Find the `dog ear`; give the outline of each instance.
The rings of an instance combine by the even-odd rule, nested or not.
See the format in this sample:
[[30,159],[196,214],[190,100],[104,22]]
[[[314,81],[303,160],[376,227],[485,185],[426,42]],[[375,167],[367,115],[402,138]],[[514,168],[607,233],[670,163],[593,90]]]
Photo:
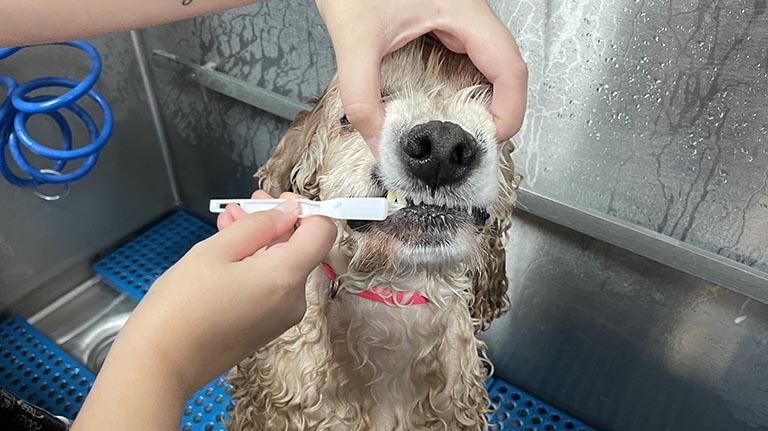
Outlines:
[[471,312],[476,331],[487,329],[492,320],[500,316],[509,309],[510,303],[507,291],[509,283],[506,273],[506,256],[505,247],[507,240],[507,232],[510,227],[512,214],[516,197],[516,190],[522,180],[521,176],[516,174],[511,157],[514,147],[511,141],[506,141],[500,144],[501,160],[501,173],[503,180],[501,198],[492,212],[492,216],[487,222],[481,234],[484,254],[479,267],[470,271],[470,276],[473,282],[474,294],[474,300],[471,306]]
[[504,235],[501,231],[500,220],[485,228],[484,248],[485,254],[484,259],[479,268],[475,269],[470,272],[474,287],[474,301],[471,306],[471,312],[475,327],[478,331],[487,329],[492,320],[500,316],[509,309],[510,303],[507,293],[508,283],[505,266],[506,256],[504,245]]
[[280,193],[288,191],[301,194],[311,199],[317,198],[319,194],[319,187],[317,183],[317,172],[320,162],[320,147],[317,143],[318,138],[317,133],[322,118],[323,102],[321,98],[308,101],[316,106],[310,111],[303,111],[299,112],[280,141],[272,151],[270,157],[254,176],[259,178],[260,188],[276,198]]

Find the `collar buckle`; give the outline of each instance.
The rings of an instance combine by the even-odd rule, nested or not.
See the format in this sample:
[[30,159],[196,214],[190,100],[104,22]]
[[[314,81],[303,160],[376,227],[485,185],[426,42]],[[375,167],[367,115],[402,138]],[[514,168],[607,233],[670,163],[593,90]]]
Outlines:
[[340,288],[340,283],[338,278],[334,279],[331,279],[329,285],[329,295],[331,300],[335,299],[337,295]]

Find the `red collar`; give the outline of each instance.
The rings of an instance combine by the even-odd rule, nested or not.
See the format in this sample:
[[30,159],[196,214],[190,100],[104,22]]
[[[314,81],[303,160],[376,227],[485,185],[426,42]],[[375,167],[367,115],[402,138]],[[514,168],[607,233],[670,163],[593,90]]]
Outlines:
[[[357,296],[377,302],[380,302],[392,305],[396,303],[402,305],[415,305],[424,304],[429,302],[428,298],[414,291],[407,300],[404,300],[404,292],[394,292],[389,289],[383,288],[379,286],[375,286],[368,290],[356,293]],[[322,262],[321,267],[331,281],[332,290],[331,297],[335,297],[334,289],[338,289],[338,276],[332,267],[327,262]]]

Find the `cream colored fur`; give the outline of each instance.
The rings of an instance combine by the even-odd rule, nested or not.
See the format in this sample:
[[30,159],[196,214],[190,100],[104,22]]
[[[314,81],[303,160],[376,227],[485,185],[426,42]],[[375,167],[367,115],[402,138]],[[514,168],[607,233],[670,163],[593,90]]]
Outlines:
[[[483,206],[491,214],[483,229],[463,226],[451,243],[427,251],[400,242],[382,232],[356,232],[339,222],[339,239],[327,260],[341,275],[342,290],[334,300],[329,297],[329,280],[319,268],[307,279],[307,310],[303,321],[241,363],[230,376],[237,402],[229,426],[229,430],[479,430],[488,427],[484,415],[491,406],[483,384],[487,377],[486,345],[474,335],[508,308],[503,244],[513,207],[517,182],[510,156],[513,149],[511,142],[496,143],[489,109],[490,87],[465,56],[453,54],[429,37],[421,38],[386,58],[382,65],[382,84],[387,115],[381,142],[379,173],[386,188],[397,189],[416,198],[417,189],[410,190],[393,155],[399,135],[416,124],[435,119],[455,122],[474,135],[484,150],[481,168],[467,182],[433,198],[440,204]],[[300,114],[259,174],[263,188],[274,195],[288,189],[315,199],[360,196],[382,196],[382,189],[371,178],[376,162],[355,130],[340,123],[343,113],[335,77],[312,111]],[[364,299],[352,294],[383,283],[398,291],[418,291],[432,302],[422,305],[389,305]]]

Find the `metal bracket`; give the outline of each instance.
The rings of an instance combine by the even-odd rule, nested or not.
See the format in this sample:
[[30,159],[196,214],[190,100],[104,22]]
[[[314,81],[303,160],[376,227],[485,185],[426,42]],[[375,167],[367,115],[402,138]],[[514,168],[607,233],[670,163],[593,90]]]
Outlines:
[[768,273],[761,271],[727,258],[651,230],[617,218],[588,209],[577,208],[525,189],[518,189],[518,209],[647,258],[670,267],[744,295],[761,302],[768,304]]
[[192,80],[212,90],[279,117],[291,120],[302,110],[310,110],[311,106],[298,102],[294,100],[267,90],[253,86],[215,70],[212,64],[200,65],[180,58],[176,55],[163,50],[153,50],[153,64],[165,69],[182,73]]
[[[618,247],[759,301],[768,304],[768,273],[756,269],[684,242],[614,217],[587,209],[578,208],[520,187],[518,191],[518,209]],[[311,107],[267,90],[253,86],[217,71],[209,64],[204,66],[180,59],[174,54],[156,49],[153,53],[158,66],[185,73],[188,78],[210,89],[287,120],[292,120],[299,111],[311,109]]]

